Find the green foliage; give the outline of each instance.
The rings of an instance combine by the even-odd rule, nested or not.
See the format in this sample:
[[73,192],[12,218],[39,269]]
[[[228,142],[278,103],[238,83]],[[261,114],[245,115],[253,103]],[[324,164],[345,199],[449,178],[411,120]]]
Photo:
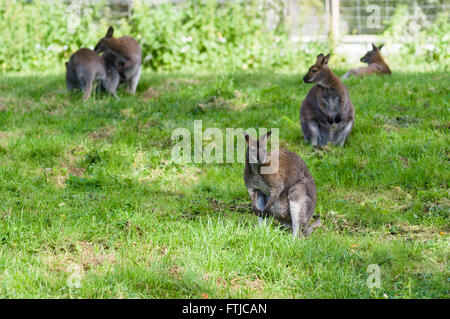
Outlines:
[[[328,43],[300,44],[288,40],[289,21],[283,17],[284,1],[279,0],[268,2],[257,0],[245,1],[187,0],[177,4],[166,3],[155,6],[144,0],[135,0],[130,18],[113,16],[106,0],[74,2],[36,0],[31,2],[27,1],[4,0],[0,2],[0,37],[6,45],[0,46],[0,73],[62,69],[63,64],[73,52],[82,47],[93,48],[97,41],[104,35],[108,25],[115,25],[117,36],[128,34],[135,36],[142,46],[144,68],[155,70],[192,70],[196,69],[221,70],[236,70],[299,67],[304,67],[314,59],[318,52],[330,50]],[[394,42],[404,42],[401,54],[394,56],[393,61],[400,66],[416,62],[449,63],[449,28],[448,13],[442,12],[433,22],[419,20],[419,25],[410,19],[407,6],[399,6],[385,33]],[[279,18],[269,27],[269,11]],[[304,2],[304,7],[321,5],[315,2]],[[401,41],[403,36],[411,36],[415,41]]]
[[[220,4],[213,0],[190,0],[177,4],[166,4],[151,6],[145,1],[135,1],[131,19],[114,20],[103,1],[80,8],[65,5],[60,1],[52,2],[39,0],[29,3],[7,0],[0,3],[0,37],[9,45],[0,47],[0,72],[53,69],[67,59],[73,52],[81,47],[93,47],[104,34],[108,24],[112,24],[116,27],[117,35],[133,34],[143,46],[143,66],[158,70],[188,69],[200,66],[209,69],[238,69],[265,68],[291,64],[305,56],[289,42],[286,34],[281,26],[270,31],[265,25],[266,17],[260,1],[233,1]],[[75,30],[70,29],[72,24],[76,25]]]
[[239,68],[246,69],[250,68],[273,67],[292,63],[294,51],[283,31],[269,31],[265,26],[265,16],[258,1],[248,1],[244,2],[234,1],[219,4],[214,0],[202,1],[194,0],[184,2],[177,6],[166,4],[156,7],[151,7],[141,2],[136,3],[131,22],[133,33],[138,35],[139,40],[143,46],[145,54],[144,60],[154,69],[180,69],[186,66],[192,66],[201,65],[207,68],[220,69],[225,65],[230,68]]
[[29,3],[23,1],[5,0],[0,2],[0,34],[3,44],[0,48],[0,72],[55,69],[56,65],[62,65],[63,61],[67,60],[71,53],[82,47],[93,47],[101,34],[105,32],[107,23],[103,19],[104,13],[100,1],[96,6],[86,7],[81,14],[78,27],[72,34],[69,23],[75,23],[79,15],[74,13],[61,1],[46,1],[40,0]]
[[450,19],[448,10],[438,13],[433,23],[424,18],[420,19],[412,19],[411,14],[406,5],[398,6],[393,16],[389,21],[389,25],[384,34],[388,38],[390,43],[403,43],[399,54],[395,56],[391,59],[402,64],[421,63],[439,63],[448,69],[450,63]]

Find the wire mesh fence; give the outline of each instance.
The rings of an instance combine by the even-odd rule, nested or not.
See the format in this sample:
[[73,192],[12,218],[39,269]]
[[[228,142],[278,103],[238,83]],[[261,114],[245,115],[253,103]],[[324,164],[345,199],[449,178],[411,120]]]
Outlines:
[[[446,0],[217,0],[218,4],[229,1],[248,2],[259,2],[262,11],[266,17],[266,27],[270,29],[276,28],[283,24],[284,29],[288,31],[291,39],[296,40],[300,39],[308,41],[308,39],[327,37],[332,31],[333,25],[332,20],[334,14],[338,22],[334,31],[342,36],[349,35],[382,35],[390,23],[393,17],[400,6],[406,7],[411,25],[418,27],[432,23],[439,13],[446,12],[450,13],[450,1]],[[135,1],[142,1],[150,7],[165,4],[176,6],[190,0],[109,0],[109,5],[115,17],[131,17],[133,5]],[[337,2],[338,12],[332,12]]]

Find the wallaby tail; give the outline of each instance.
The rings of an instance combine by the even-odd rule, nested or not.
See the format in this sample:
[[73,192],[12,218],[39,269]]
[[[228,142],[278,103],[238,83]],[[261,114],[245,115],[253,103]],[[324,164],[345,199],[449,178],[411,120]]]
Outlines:
[[345,79],[349,78],[349,77],[353,72],[352,71],[348,71],[348,72],[344,74],[341,78],[341,79]]
[[90,75],[86,77],[85,82],[85,91],[82,100],[85,101],[89,98],[92,92],[94,77],[93,73],[92,75],[91,73]]
[[312,223],[310,227],[315,228],[319,227],[322,223],[321,222],[320,216],[316,221]]
[[303,231],[304,236],[307,237],[311,234],[313,230],[321,225],[321,221],[320,216],[318,219],[309,226],[305,227],[305,229]]

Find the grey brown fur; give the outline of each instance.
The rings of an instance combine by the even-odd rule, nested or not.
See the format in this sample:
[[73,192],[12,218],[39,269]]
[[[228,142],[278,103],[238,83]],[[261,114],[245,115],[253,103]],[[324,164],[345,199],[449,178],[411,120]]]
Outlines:
[[118,70],[119,67],[116,59],[114,55],[110,53],[106,52],[101,55],[101,57],[105,64],[107,81],[102,81],[101,89],[108,91],[114,90],[114,95],[120,83],[124,82],[123,77],[122,79]]
[[120,75],[121,82],[126,82],[128,92],[135,93],[141,74],[142,54],[141,48],[138,42],[132,36],[124,36],[117,38],[113,38],[114,31],[113,27],[109,27],[105,36],[96,44],[94,51],[98,53],[105,52],[115,57],[116,62],[115,63],[117,69]]
[[381,54],[381,49],[383,46],[383,44],[378,47],[372,43],[372,50],[367,52],[360,60],[360,61],[369,65],[366,67],[362,67],[350,70],[342,76],[343,79],[347,78],[353,75],[359,76],[363,76],[373,74],[384,74],[391,75],[391,71],[389,67],[383,58]]
[[114,83],[118,80],[113,78],[108,74],[105,62],[98,54],[91,50],[86,48],[81,48],[72,55],[66,65],[66,82],[67,90],[71,91],[76,88],[84,91],[83,100],[87,100],[91,95],[94,83],[95,82],[101,81],[106,90],[114,96],[117,86],[118,85]]
[[[292,229],[294,237],[301,236],[309,236],[313,229],[320,224],[320,219],[312,225],[309,225],[315,209],[316,203],[316,187],[312,176],[303,160],[295,153],[283,149],[267,154],[267,140],[271,133],[269,132],[261,137],[257,140],[251,137],[248,133],[244,132],[247,143],[247,149],[244,176],[244,180],[250,196],[254,213],[261,219],[272,216],[277,220],[286,226]],[[272,161],[276,161],[278,157],[279,164],[278,171],[272,174],[265,174],[261,173],[261,168],[270,165]]]
[[305,83],[317,83],[310,90],[302,103],[300,110],[300,119],[302,130],[305,140],[315,146],[322,146],[330,143],[342,146],[345,142],[352,129],[354,122],[354,108],[351,101],[346,87],[339,78],[335,76],[329,67],[328,62],[330,55],[325,56],[321,53],[317,58],[316,63],[311,67],[303,79]]

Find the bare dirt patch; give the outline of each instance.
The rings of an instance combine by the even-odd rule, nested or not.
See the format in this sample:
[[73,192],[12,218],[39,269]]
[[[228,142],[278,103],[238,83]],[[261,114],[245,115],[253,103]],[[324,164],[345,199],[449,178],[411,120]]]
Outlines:
[[115,254],[100,252],[102,251],[96,251],[94,244],[89,242],[77,241],[69,246],[67,250],[52,251],[43,259],[50,269],[58,271],[71,273],[73,270],[73,265],[78,265],[85,270],[94,269],[103,264],[111,264],[115,262]]
[[[219,277],[215,280],[215,284],[220,288],[224,288],[233,292],[244,290],[255,292],[263,292],[264,286],[264,281],[255,274],[242,277],[234,277],[229,280]],[[202,278],[206,281],[210,281],[210,274],[205,274]]]
[[109,126],[111,127],[102,127],[98,129],[97,130],[87,134],[87,136],[94,140],[98,140],[109,139],[115,130],[117,128]]
[[148,87],[147,90],[142,93],[142,96],[147,99],[157,99],[161,97],[166,93],[175,91],[179,85],[189,85],[189,86],[202,84],[201,83],[201,82],[194,79],[175,78],[173,79],[168,80],[164,83],[159,85],[153,86]]
[[149,87],[146,91],[144,91],[142,95],[146,98],[149,99],[156,99],[160,97],[161,93],[154,88],[153,87]]

